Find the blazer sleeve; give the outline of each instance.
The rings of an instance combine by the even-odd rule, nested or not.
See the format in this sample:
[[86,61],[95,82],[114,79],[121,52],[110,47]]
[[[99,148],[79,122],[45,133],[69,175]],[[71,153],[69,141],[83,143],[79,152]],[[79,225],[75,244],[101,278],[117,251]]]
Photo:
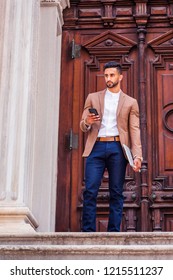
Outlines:
[[82,116],[80,123],[80,128],[83,132],[87,132],[88,131],[91,129],[91,126],[86,125],[85,120],[88,114],[88,109],[92,107],[91,98],[91,94],[89,94],[86,99],[84,106],[84,108]]
[[137,156],[142,157],[142,150],[141,139],[140,132],[139,115],[139,107],[137,101],[138,100],[134,100],[134,101],[131,108],[129,119],[129,127],[131,142],[131,148],[133,156],[133,157]]

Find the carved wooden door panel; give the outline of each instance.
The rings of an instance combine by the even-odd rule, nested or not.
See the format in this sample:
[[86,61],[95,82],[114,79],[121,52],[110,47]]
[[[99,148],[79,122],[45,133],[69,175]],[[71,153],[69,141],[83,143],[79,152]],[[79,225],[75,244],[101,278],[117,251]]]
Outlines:
[[169,31],[149,42],[149,44],[154,54],[149,60],[150,88],[150,95],[148,98],[148,112],[152,112],[148,116],[148,121],[151,125],[149,128],[148,135],[152,135],[148,157],[148,170],[150,170],[151,182],[151,188],[149,192],[151,215],[151,229],[154,231],[173,231],[173,150],[172,152],[173,146],[173,31]]
[[[86,136],[80,131],[79,124],[83,109],[84,103],[88,93],[103,89],[105,85],[103,74],[103,64],[110,60],[116,60],[121,63],[123,70],[122,90],[131,96],[137,99],[140,107],[140,113],[141,135],[144,159],[141,174],[135,174],[129,166],[127,169],[124,190],[124,210],[121,231],[166,231],[173,230],[173,154],[171,150],[173,146],[173,31],[169,29],[173,23],[173,4],[169,1],[159,1],[159,5],[151,1],[125,1],[121,0],[113,1],[77,1],[73,0],[71,4],[71,8],[66,10],[64,14],[64,27],[62,39],[61,87],[60,108],[58,166],[56,231],[81,231],[82,195],[85,183],[85,161],[82,157]],[[108,216],[108,203],[109,199],[108,184],[108,175],[105,171],[98,195],[97,212],[97,231],[106,231]]]

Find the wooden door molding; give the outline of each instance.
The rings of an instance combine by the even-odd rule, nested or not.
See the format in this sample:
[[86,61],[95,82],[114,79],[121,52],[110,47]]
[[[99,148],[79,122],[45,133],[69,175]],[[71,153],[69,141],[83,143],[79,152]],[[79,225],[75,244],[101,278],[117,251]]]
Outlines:
[[159,36],[148,42],[148,46],[150,46],[156,54],[162,54],[162,57],[165,54],[169,54],[173,52],[172,48],[173,44],[173,30],[169,30],[171,31],[166,32],[163,34]]
[[83,47],[87,49],[90,55],[97,55],[97,57],[103,56],[103,54],[107,56],[111,54],[112,58],[113,57],[118,54],[123,54],[127,55],[131,49],[133,47],[137,45],[137,42],[132,41],[128,38],[118,34],[112,31],[106,30],[108,31],[103,32],[99,35],[89,40],[83,44]]

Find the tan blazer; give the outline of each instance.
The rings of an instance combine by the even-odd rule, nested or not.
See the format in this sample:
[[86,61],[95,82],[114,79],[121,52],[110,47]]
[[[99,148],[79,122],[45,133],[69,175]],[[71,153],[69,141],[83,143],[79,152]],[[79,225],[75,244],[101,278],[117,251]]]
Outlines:
[[[117,123],[120,139],[121,144],[125,144],[131,148],[133,156],[137,156],[142,157],[142,151],[140,135],[139,118],[139,109],[138,105],[137,100],[129,96],[121,91],[117,111]],[[84,121],[88,114],[88,108],[96,108],[99,114],[101,119],[102,119],[104,111],[104,100],[106,89],[101,91],[89,94],[84,105],[84,109],[81,120],[80,125],[81,130],[88,133],[88,135],[83,155],[85,158],[89,155],[95,143],[101,124],[101,120],[93,124],[90,129],[85,125]]]

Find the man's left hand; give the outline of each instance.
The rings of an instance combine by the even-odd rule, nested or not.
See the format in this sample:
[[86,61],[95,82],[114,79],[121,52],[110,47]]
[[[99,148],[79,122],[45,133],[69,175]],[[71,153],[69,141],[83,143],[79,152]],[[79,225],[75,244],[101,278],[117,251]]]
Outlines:
[[141,166],[141,160],[137,158],[135,158],[134,161],[134,165],[133,170],[136,172],[140,172]]

